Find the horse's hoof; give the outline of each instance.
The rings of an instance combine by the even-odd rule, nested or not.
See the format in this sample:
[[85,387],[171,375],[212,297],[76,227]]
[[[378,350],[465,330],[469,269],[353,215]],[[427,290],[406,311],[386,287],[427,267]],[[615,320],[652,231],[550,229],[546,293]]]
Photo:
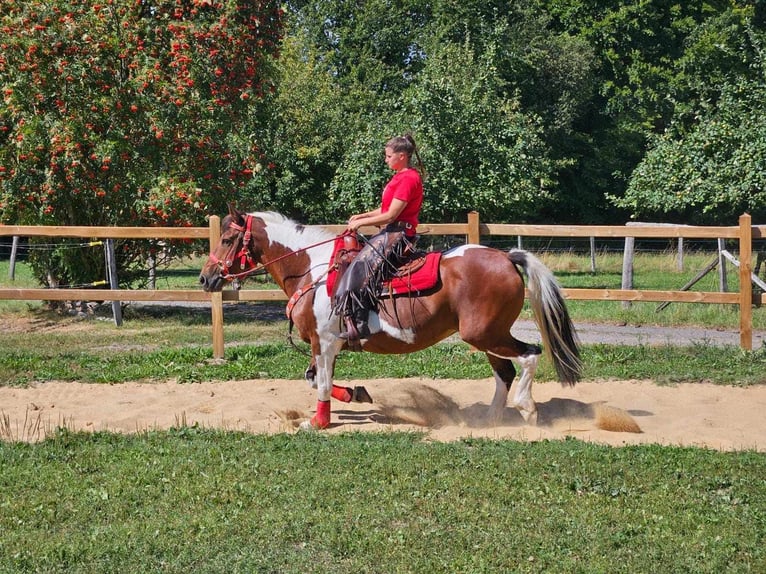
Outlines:
[[527,425],[532,426],[537,426],[538,422],[538,414],[537,410],[531,412],[525,411],[520,411],[521,414],[525,421]]
[[299,431],[306,432],[313,432],[319,430],[313,426],[311,422],[312,421],[306,420],[308,421],[304,421],[298,426]]
[[364,386],[355,386],[352,392],[352,402],[363,403],[373,403],[373,400]]
[[310,431],[314,431],[323,430],[329,428],[330,424],[329,417],[328,420],[323,420],[315,414],[310,420],[302,422],[299,427],[300,430]]

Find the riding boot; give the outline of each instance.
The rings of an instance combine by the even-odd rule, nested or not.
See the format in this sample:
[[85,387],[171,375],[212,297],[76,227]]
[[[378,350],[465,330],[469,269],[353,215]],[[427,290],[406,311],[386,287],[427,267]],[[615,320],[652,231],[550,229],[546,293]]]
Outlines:
[[369,310],[360,307],[355,309],[352,314],[344,316],[346,331],[339,335],[340,339],[347,339],[349,350],[354,351],[362,351],[361,340],[369,338],[371,334],[368,325],[368,320]]
[[354,319],[356,326],[358,335],[360,339],[365,339],[369,338],[371,334],[368,323],[369,311],[368,309],[361,307],[356,309],[354,315]]

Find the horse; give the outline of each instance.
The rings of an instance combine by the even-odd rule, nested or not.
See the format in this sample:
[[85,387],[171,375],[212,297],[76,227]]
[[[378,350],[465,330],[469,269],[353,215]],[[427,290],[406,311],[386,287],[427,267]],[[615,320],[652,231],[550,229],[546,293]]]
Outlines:
[[[379,308],[369,315],[371,336],[362,343],[362,351],[385,354],[405,354],[425,349],[456,333],[465,342],[486,355],[495,379],[495,391],[488,412],[488,424],[499,424],[516,374],[515,363],[522,369],[511,401],[528,425],[537,425],[537,408],[531,393],[531,386],[542,350],[539,345],[522,342],[511,335],[511,328],[521,312],[525,298],[525,283],[521,271],[527,276],[530,305],[542,337],[543,348],[553,364],[561,385],[572,386],[580,379],[582,367],[578,340],[559,285],[552,272],[529,251],[517,249],[505,251],[474,244],[466,244],[443,252],[438,265],[438,283],[427,291],[381,297]],[[370,397],[356,397],[357,390],[333,385],[334,368],[337,356],[347,348],[348,340],[339,337],[343,321],[333,311],[326,283],[332,264],[333,244],[339,236],[320,226],[306,226],[275,212],[242,212],[231,206],[222,221],[220,242],[211,252],[200,273],[199,282],[206,292],[220,291],[230,280],[248,275],[258,269],[265,269],[289,298],[287,314],[303,341],[310,345],[312,360],[305,377],[317,391],[317,405],[315,415],[300,425],[304,429],[326,429],[331,423],[331,397],[348,403],[355,399],[371,403]]]

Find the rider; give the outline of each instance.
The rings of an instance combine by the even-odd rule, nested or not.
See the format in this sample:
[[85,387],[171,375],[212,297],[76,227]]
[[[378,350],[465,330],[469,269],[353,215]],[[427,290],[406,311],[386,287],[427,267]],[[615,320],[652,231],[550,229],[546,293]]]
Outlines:
[[[385,162],[395,173],[383,190],[380,207],[364,213],[352,215],[348,222],[348,230],[355,232],[359,227],[371,225],[381,227],[381,231],[369,239],[338,282],[334,295],[333,306],[336,313],[344,318],[347,331],[340,336],[347,339],[352,350],[361,350],[360,339],[369,338],[370,332],[367,321],[370,310],[377,308],[377,292],[382,282],[392,277],[398,265],[405,257],[405,252],[415,239],[418,218],[423,199],[422,171],[423,167],[414,139],[410,134],[392,138],[385,144]],[[412,166],[413,153],[417,161],[417,167]]]

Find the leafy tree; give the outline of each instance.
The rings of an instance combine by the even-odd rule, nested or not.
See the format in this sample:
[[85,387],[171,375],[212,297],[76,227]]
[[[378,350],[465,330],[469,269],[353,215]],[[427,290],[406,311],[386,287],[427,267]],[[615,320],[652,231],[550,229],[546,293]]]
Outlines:
[[[555,171],[568,163],[557,147],[591,91],[592,54],[586,44],[567,34],[548,31],[546,15],[532,12],[530,1],[514,2],[381,2],[350,3],[346,0],[327,0],[309,3],[293,3],[288,37],[296,43],[280,61],[284,79],[297,72],[308,81],[280,85],[279,114],[274,149],[282,149],[290,160],[280,164],[269,197],[285,198],[284,185],[303,181],[317,203],[326,202],[332,213],[347,213],[373,206],[388,175],[382,160],[382,143],[389,137],[411,130],[418,139],[429,174],[423,216],[438,219],[463,219],[467,210],[479,208],[489,217],[500,219],[536,218],[541,205],[553,206],[558,200]],[[288,206],[314,215],[318,208],[293,202]],[[290,148],[319,153],[297,159]],[[322,145],[305,146],[306,141],[322,141]]]
[[734,8],[708,20],[690,39],[689,46],[679,64],[683,72],[673,91],[677,103],[673,122],[664,133],[654,138],[651,148],[633,174],[624,197],[613,197],[615,204],[628,209],[636,216],[675,219],[696,223],[730,224],[745,210],[756,218],[766,218],[766,89],[763,82],[766,77],[765,33],[752,24],[753,9]]
[[361,4],[344,0],[322,0],[318,2],[289,2],[286,21],[287,31],[278,65],[279,88],[275,99],[267,143],[276,168],[258,175],[246,192],[252,204],[277,209],[307,222],[318,223],[336,220],[349,212],[349,204],[339,202],[334,191],[341,164],[345,164],[365,146],[374,151],[374,156],[364,169],[370,172],[353,181],[346,179],[358,194],[368,197],[362,190],[380,192],[381,180],[370,175],[376,172],[382,179],[380,149],[391,129],[383,119],[390,117],[396,101],[420,67],[416,33],[424,20],[417,13],[419,3],[374,1]]
[[[2,0],[0,52],[0,191],[0,222],[72,225],[201,225],[207,212],[222,212],[227,200],[234,199],[260,167],[269,168],[258,134],[272,86],[271,59],[276,55],[281,32],[281,12],[275,3],[221,2],[214,0],[106,0],[101,3],[72,0]],[[92,280],[95,270],[104,267],[100,257],[79,262],[80,253],[63,250],[33,261],[41,280],[55,270],[56,282],[75,284]],[[127,242],[117,251],[121,277],[129,280],[131,268],[142,265],[152,246],[141,242]],[[167,245],[166,254],[182,252],[183,245]]]
[[300,220],[318,224],[336,220],[339,213],[329,199],[330,183],[335,175],[338,163],[343,156],[350,134],[354,134],[364,122],[363,116],[356,108],[364,101],[375,103],[376,97],[363,84],[345,89],[339,86],[334,75],[327,70],[320,52],[311,42],[302,41],[298,32],[294,31],[282,44],[277,76],[279,87],[271,108],[272,114],[264,146],[268,148],[273,168],[260,171],[242,192],[242,199],[250,206],[277,210]]
[[541,138],[539,124],[520,111],[517,100],[504,98],[502,81],[498,78],[490,52],[482,59],[475,57],[468,46],[447,45],[439,50],[430,51],[426,66],[403,94],[396,113],[374,123],[361,138],[362,145],[356,145],[349,152],[334,181],[334,200],[344,212],[368,209],[379,201],[380,190],[388,174],[382,160],[381,133],[393,135],[413,130],[417,136],[427,174],[423,218],[432,221],[464,221],[467,211],[478,210],[497,219],[524,219],[535,213],[541,202],[550,198],[553,167]]
[[692,128],[685,128],[682,137],[672,130],[657,139],[647,156],[634,172],[624,197],[615,199],[616,203],[628,209],[637,216],[664,218],[699,224],[732,224],[742,212],[748,212],[757,220],[766,220],[766,105],[766,89],[761,82],[745,82],[737,86],[725,85],[715,107],[706,111]]

